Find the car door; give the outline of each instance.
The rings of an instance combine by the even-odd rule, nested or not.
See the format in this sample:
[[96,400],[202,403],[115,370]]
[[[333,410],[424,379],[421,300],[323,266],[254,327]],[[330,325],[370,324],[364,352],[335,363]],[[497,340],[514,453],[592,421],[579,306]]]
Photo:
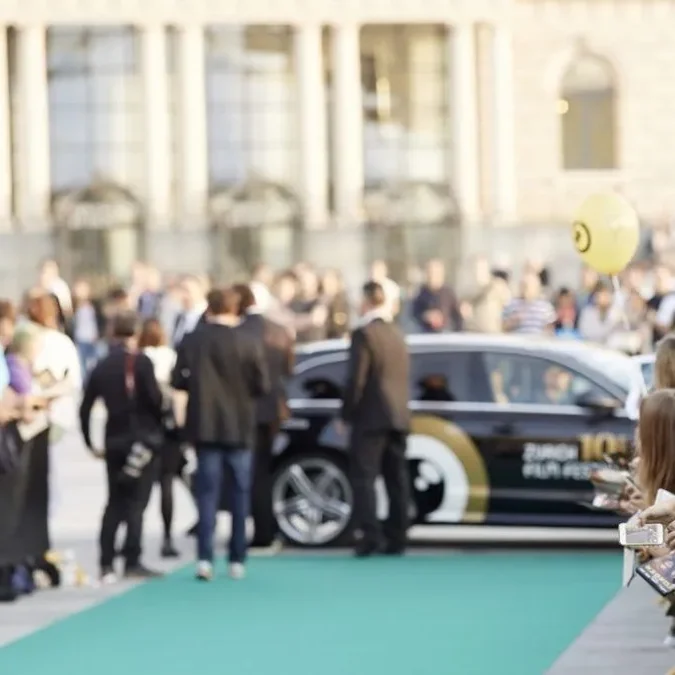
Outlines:
[[627,450],[630,422],[617,416],[582,408],[574,403],[582,396],[613,398],[612,394],[588,376],[562,363],[531,353],[486,352],[481,355],[491,390],[484,406],[490,410],[490,428],[493,434],[483,450],[490,468],[490,521],[495,524],[522,524],[555,526],[604,525],[616,522],[615,515],[590,511],[588,505],[591,489],[589,478],[591,470],[604,464],[603,455]]
[[411,363],[410,400],[412,415],[407,457],[409,462],[417,522],[428,524],[436,523],[483,522],[488,517],[489,475],[482,448],[485,444],[487,415],[475,401],[481,388],[487,387],[487,383],[480,381],[482,366],[478,351],[413,351]]

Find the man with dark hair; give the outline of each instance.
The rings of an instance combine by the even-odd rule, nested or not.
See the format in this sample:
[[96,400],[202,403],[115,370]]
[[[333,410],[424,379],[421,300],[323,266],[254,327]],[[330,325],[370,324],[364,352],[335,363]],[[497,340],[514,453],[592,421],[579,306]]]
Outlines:
[[288,329],[263,316],[261,305],[264,300],[258,303],[255,293],[246,285],[236,286],[240,296],[240,314],[242,318],[241,331],[251,339],[256,340],[262,345],[270,379],[270,391],[258,400],[256,414],[256,438],[254,460],[254,474],[252,498],[252,511],[255,527],[253,546],[264,548],[271,547],[277,534],[272,501],[272,476],[273,442],[282,422],[287,416],[285,381],[291,374],[294,362],[293,339]]
[[104,453],[108,480],[108,501],[102,520],[100,536],[100,563],[101,579],[105,584],[114,581],[115,538],[120,525],[126,522],[127,530],[124,554],[126,559],[125,576],[133,578],[149,578],[159,574],[140,564],[143,516],[148,503],[154,479],[154,461],[146,462],[130,482],[124,474],[133,453],[137,453],[141,437],[147,439],[150,435],[161,436],[163,412],[163,397],[150,360],[146,355],[136,350],[136,338],[137,321],[134,312],[119,312],[112,318],[111,333],[112,342],[110,352],[94,368],[86,384],[80,409],[81,430],[87,447],[100,457],[101,449],[93,449],[90,433],[91,412],[96,401],[102,398],[107,410]]
[[[370,281],[363,286],[362,317],[360,324],[352,334],[347,381],[343,395],[342,420],[351,426],[351,464],[357,529],[361,530],[362,536],[354,551],[359,558],[382,552],[393,555],[402,554],[405,550],[408,524],[409,478],[405,456],[407,436],[409,429],[408,390],[409,358],[403,332],[393,323],[384,288],[377,282]],[[379,474],[383,476],[389,500],[389,517],[383,531],[377,518],[375,482]]]
[[244,577],[247,546],[245,526],[250,507],[250,495],[256,420],[255,415],[256,399],[269,391],[269,383],[262,345],[238,330],[239,295],[233,290],[214,289],[208,294],[207,321],[185,336],[178,349],[177,360],[172,376],[172,387],[189,393],[184,436],[195,447],[198,465],[195,481],[195,492],[199,515],[197,528],[198,552],[197,579],[208,581],[213,577],[213,539],[220,498],[224,469],[233,478],[230,509],[232,516],[232,531],[229,548],[230,577],[237,579]]

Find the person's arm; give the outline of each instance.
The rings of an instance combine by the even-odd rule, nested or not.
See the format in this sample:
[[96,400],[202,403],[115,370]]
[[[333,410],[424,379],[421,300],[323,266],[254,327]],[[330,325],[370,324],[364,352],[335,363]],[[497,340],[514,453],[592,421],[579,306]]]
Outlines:
[[101,381],[100,368],[95,366],[88,379],[80,406],[79,412],[81,431],[85,444],[89,450],[93,450],[91,443],[90,426],[91,413],[94,405],[100,394],[100,385]]
[[425,317],[426,312],[429,310],[429,295],[425,288],[421,288],[413,301],[412,308],[412,315],[416,322],[421,328],[426,329],[430,328],[430,325]]
[[264,352],[263,345],[261,341],[256,340],[250,343],[249,378],[250,393],[257,398],[261,397],[270,392],[271,388],[269,371]]
[[450,331],[459,332],[463,330],[463,318],[460,309],[460,303],[454,291],[448,287],[447,289],[448,299],[448,318]]
[[358,330],[353,333],[350,349],[348,375],[343,394],[341,417],[346,422],[350,422],[353,418],[355,409],[362,397],[367,377],[370,369],[371,359],[370,351],[365,334],[362,330]]
[[176,352],[176,360],[171,375],[170,384],[173,389],[187,392],[189,388],[190,371],[187,352],[189,345],[189,339],[184,339],[178,344]]

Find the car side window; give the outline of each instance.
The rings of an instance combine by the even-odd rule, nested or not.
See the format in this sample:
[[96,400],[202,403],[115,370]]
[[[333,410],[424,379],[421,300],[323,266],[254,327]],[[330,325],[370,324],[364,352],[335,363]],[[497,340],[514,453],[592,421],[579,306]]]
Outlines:
[[426,402],[474,402],[485,399],[479,393],[482,376],[478,355],[470,352],[466,353],[458,352],[447,352],[443,353],[418,353],[412,354],[411,361],[410,384],[410,400]]
[[575,405],[580,397],[590,395],[605,398],[615,398],[604,389],[584,376],[562,365],[546,359],[517,354],[497,353],[485,353],[483,357],[489,380],[493,402],[500,403],[534,404],[545,405]]
[[315,366],[308,363],[301,364],[300,372],[293,376],[287,385],[287,394],[290,399],[341,399],[347,374],[347,360],[341,360],[332,362],[318,361]]

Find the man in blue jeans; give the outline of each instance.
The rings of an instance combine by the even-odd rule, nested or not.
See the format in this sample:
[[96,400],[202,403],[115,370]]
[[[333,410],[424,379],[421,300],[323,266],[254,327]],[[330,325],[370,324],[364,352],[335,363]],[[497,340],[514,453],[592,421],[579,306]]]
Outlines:
[[228,470],[232,479],[231,505],[232,529],[229,551],[229,573],[232,578],[240,579],[244,577],[247,546],[245,527],[249,512],[256,419],[256,399],[269,391],[269,380],[262,342],[253,339],[239,328],[238,308],[239,298],[237,293],[229,289],[213,289],[208,296],[207,321],[185,336],[178,349],[176,363],[172,376],[172,387],[188,392],[188,400],[184,438],[195,447],[197,458],[195,493],[199,515],[197,530],[197,579],[207,581],[213,578],[213,540],[224,472]]

